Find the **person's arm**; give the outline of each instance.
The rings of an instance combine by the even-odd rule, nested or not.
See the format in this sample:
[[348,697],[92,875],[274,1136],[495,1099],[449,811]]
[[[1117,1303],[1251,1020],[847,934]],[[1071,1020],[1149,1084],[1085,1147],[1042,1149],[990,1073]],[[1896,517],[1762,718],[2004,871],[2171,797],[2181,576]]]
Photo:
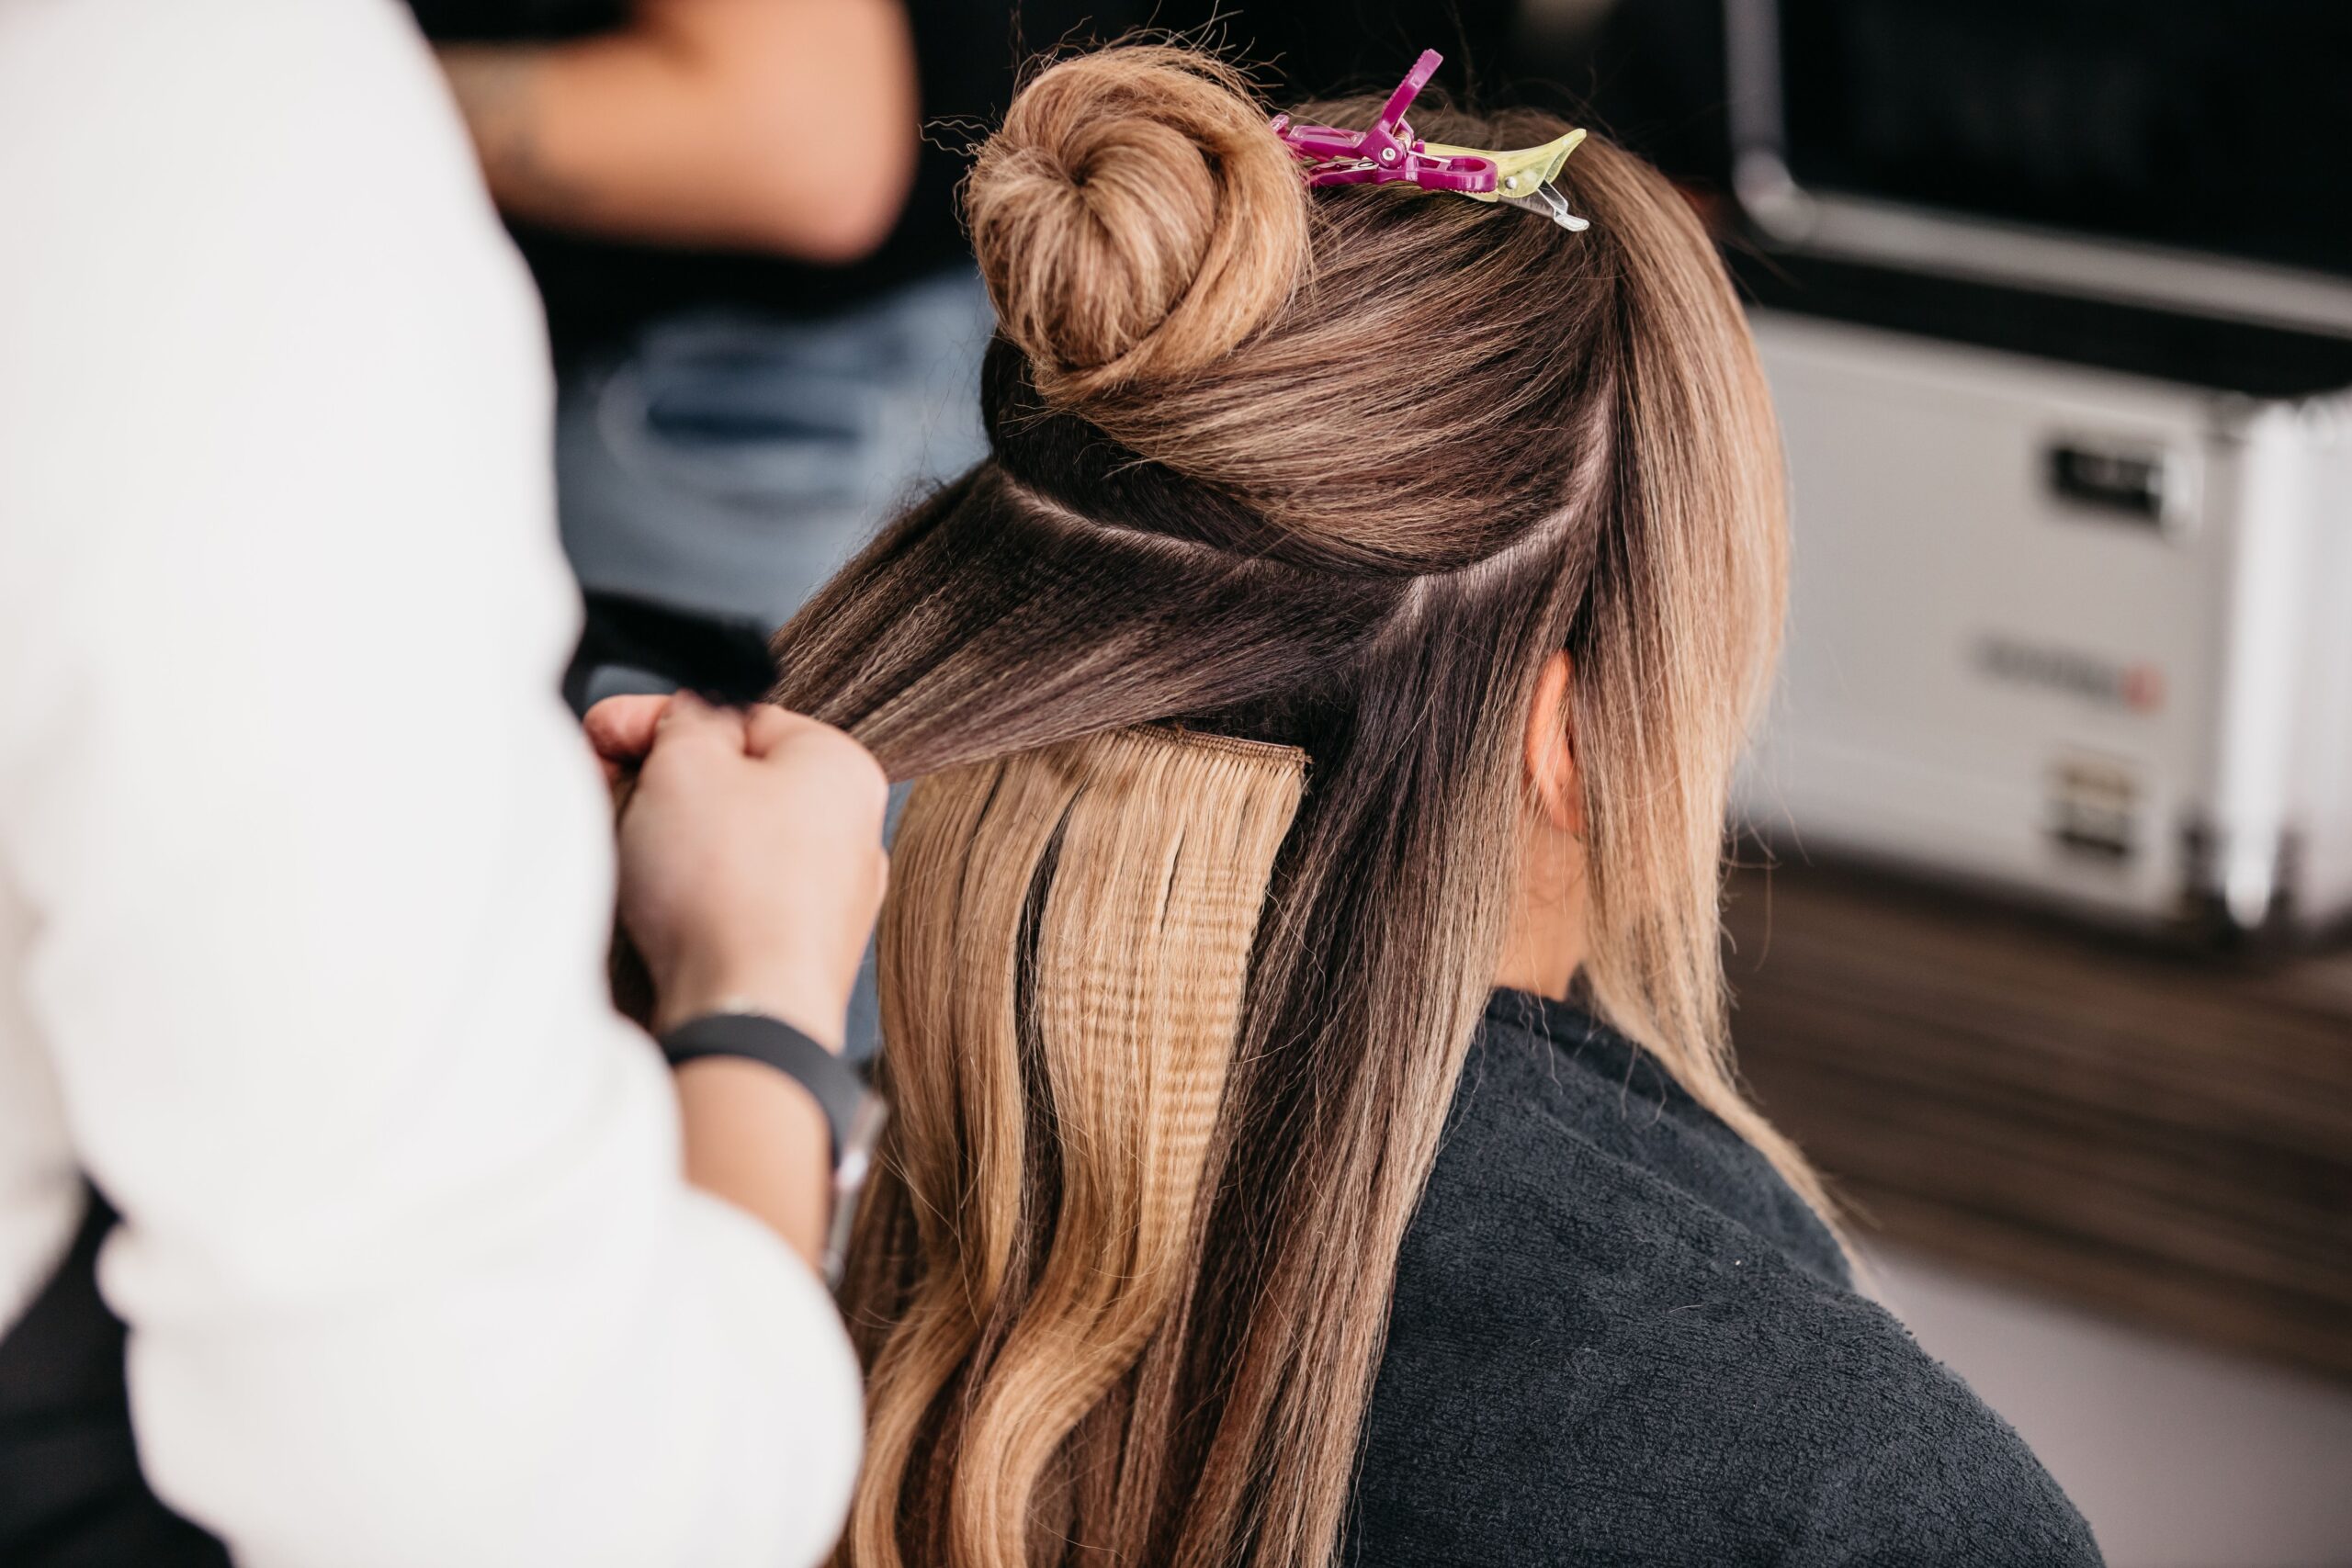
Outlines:
[[80,1161],[124,1217],[101,1259],[101,1287],[130,1327],[127,1373],[142,1464],[164,1499],[223,1537],[243,1565],[770,1568],[818,1561],[843,1517],[860,1438],[857,1367],[823,1286],[765,1224],[684,1182],[672,1077],[645,1037],[609,1011],[602,972],[614,890],[609,810],[585,748],[553,692],[579,614],[553,536],[547,352],[525,272],[503,236],[429,54],[393,5],[320,0],[84,0],[0,10],[0,862],[38,919],[23,976]]
[[[846,1007],[888,874],[880,841],[888,784],[872,757],[841,731],[768,705],[745,712],[715,710],[688,695],[610,697],[586,714],[586,734],[611,774],[626,765],[638,768],[620,823],[622,916],[655,986],[657,1034],[713,1012],[752,1011],[777,1019],[837,1054],[843,1044]],[[676,1071],[688,1180],[764,1220],[814,1265],[821,1261],[831,1223],[830,1129],[813,1096],[775,1068],[737,1057],[689,1061]],[[779,897],[778,872],[788,869],[796,896]]]
[[496,198],[508,213],[537,222],[636,240],[760,249],[818,261],[849,261],[875,248],[895,222],[911,180],[919,138],[913,49],[900,0],[639,0],[628,25],[613,32],[561,43],[451,45],[441,55]]

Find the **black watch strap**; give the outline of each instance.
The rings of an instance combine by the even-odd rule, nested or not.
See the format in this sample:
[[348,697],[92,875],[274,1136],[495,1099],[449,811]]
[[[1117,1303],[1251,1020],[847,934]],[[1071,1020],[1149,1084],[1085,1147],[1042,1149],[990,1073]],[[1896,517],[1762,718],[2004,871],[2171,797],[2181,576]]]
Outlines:
[[854,1068],[797,1029],[771,1016],[754,1013],[713,1013],[689,1021],[662,1036],[659,1044],[673,1066],[712,1056],[740,1057],[764,1063],[806,1087],[823,1111],[831,1134],[832,1168],[838,1172],[851,1140],[853,1124],[867,1091]]

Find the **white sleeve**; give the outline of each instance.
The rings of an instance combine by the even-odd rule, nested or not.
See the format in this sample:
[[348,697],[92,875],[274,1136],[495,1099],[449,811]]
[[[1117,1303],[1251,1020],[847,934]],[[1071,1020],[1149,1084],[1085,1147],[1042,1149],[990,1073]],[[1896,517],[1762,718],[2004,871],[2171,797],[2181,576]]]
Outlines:
[[552,692],[577,615],[553,537],[544,331],[426,50],[390,0],[23,0],[0,11],[0,865],[38,914],[26,983],[81,1162],[126,1217],[101,1262],[104,1292],[131,1326],[129,1375],[140,1450],[158,1492],[255,1565],[799,1567],[826,1552],[843,1514],[860,1439],[855,1364],[821,1285],[767,1230],[681,1182],[673,1098],[655,1052],[602,1001],[611,871],[606,814],[593,764]]

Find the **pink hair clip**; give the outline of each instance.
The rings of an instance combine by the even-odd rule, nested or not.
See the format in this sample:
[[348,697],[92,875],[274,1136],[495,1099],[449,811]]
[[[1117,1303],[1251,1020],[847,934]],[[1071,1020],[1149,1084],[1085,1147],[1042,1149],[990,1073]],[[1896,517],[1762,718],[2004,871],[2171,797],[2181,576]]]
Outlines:
[[1405,112],[1433,75],[1442,58],[1436,51],[1424,51],[1369,130],[1353,131],[1318,125],[1295,125],[1287,113],[1274,116],[1270,128],[1303,160],[1308,186],[1410,182],[1426,189],[1448,191],[1487,202],[1500,202],[1535,211],[1574,231],[1589,228],[1589,221],[1573,214],[1552,181],[1586,132],[1578,129],[1538,148],[1499,152],[1425,142],[1416,137]]

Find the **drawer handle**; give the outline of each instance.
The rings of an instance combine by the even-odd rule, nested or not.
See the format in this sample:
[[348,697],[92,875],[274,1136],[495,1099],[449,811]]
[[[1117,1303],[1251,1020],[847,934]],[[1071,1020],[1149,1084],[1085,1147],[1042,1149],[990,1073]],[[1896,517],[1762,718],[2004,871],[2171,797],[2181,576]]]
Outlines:
[[2051,445],[2047,453],[2049,484],[2054,492],[2073,503],[2152,525],[2162,524],[2165,514],[2167,465],[2162,453],[2140,449],[2103,448],[2070,441]]

